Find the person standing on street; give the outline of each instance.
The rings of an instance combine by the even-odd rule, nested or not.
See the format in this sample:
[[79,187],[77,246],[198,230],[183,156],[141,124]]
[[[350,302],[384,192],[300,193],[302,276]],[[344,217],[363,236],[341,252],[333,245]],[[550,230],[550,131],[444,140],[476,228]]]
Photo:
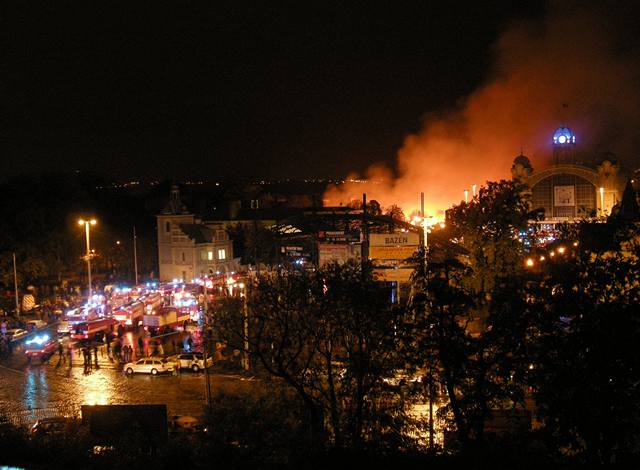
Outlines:
[[61,342],[59,343],[58,344],[58,354],[59,360],[56,366],[57,369],[64,361],[66,364],[66,357],[64,353],[64,348]]
[[144,342],[141,336],[138,336],[138,340],[137,340],[140,353],[139,351],[140,358],[144,356],[143,347],[144,349]]
[[95,363],[95,368],[98,369],[99,369],[98,358],[98,350],[97,345],[94,344],[93,346],[93,350]]

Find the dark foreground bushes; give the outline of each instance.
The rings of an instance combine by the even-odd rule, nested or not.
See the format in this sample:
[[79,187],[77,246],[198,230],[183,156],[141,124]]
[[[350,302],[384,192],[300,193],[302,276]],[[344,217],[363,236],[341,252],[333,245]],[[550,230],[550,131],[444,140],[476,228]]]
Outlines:
[[488,440],[469,455],[430,455],[426,452],[403,452],[369,446],[365,449],[335,449],[327,442],[314,448],[306,419],[296,398],[277,387],[257,391],[215,395],[211,407],[205,411],[206,432],[171,435],[165,443],[154,448],[148,445],[146,437],[124,429],[107,446],[95,440],[82,425],[71,426],[62,434],[54,436],[33,437],[25,430],[6,423],[0,425],[0,465],[12,465],[36,470],[52,468],[79,469],[147,468],[160,469],[276,469],[401,468],[405,469],[448,468],[461,465],[467,468],[536,468],[568,466],[568,462],[563,462],[550,456],[541,440],[532,435],[516,438]]

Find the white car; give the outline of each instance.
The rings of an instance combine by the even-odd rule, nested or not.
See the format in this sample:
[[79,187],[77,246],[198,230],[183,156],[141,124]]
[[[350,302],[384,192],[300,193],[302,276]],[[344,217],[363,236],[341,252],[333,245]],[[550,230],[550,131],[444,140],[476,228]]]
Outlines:
[[145,373],[155,375],[160,373],[173,372],[175,367],[174,363],[158,357],[146,357],[148,358],[139,359],[138,361],[125,364],[124,370],[127,375],[131,375],[134,373]]
[[[195,372],[197,372],[204,369],[205,367],[204,361],[202,353],[184,353],[169,357],[168,360],[175,362],[179,367],[181,369],[190,369]],[[207,356],[206,365],[207,368],[213,366],[213,359],[211,356]]]
[[13,328],[15,329],[7,329],[6,332],[6,336],[9,341],[17,341],[21,339],[29,333],[26,330],[17,328]]

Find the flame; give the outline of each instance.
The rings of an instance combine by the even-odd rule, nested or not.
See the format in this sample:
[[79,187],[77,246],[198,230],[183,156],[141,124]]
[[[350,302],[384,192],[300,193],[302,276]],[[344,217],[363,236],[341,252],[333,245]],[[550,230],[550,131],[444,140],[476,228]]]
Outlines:
[[425,193],[426,213],[441,221],[445,209],[464,200],[465,189],[472,198],[486,181],[510,178],[510,171],[514,157],[523,149],[535,168],[543,168],[551,162],[553,131],[564,123],[576,133],[579,147],[585,150],[588,158],[595,159],[594,149],[608,150],[627,157],[635,156],[640,140],[634,130],[640,122],[640,101],[635,78],[640,70],[636,42],[629,41],[631,24],[622,10],[634,5],[609,6],[568,2],[552,3],[546,19],[514,23],[502,35],[494,47],[495,64],[490,78],[455,109],[439,115],[428,115],[421,132],[406,137],[393,169],[381,164],[371,165],[363,177],[355,173],[348,176],[343,184],[330,187],[325,194],[325,205],[345,205],[366,195],[369,200],[377,200],[383,207],[398,204],[410,219],[419,212],[421,191]]

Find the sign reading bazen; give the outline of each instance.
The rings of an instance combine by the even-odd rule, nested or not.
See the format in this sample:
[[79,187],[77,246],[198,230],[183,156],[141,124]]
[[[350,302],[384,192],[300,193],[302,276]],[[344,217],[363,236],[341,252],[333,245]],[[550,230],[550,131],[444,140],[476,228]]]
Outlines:
[[372,247],[398,247],[413,246],[417,247],[419,244],[419,236],[415,233],[403,233],[399,234],[369,234],[369,245]]

